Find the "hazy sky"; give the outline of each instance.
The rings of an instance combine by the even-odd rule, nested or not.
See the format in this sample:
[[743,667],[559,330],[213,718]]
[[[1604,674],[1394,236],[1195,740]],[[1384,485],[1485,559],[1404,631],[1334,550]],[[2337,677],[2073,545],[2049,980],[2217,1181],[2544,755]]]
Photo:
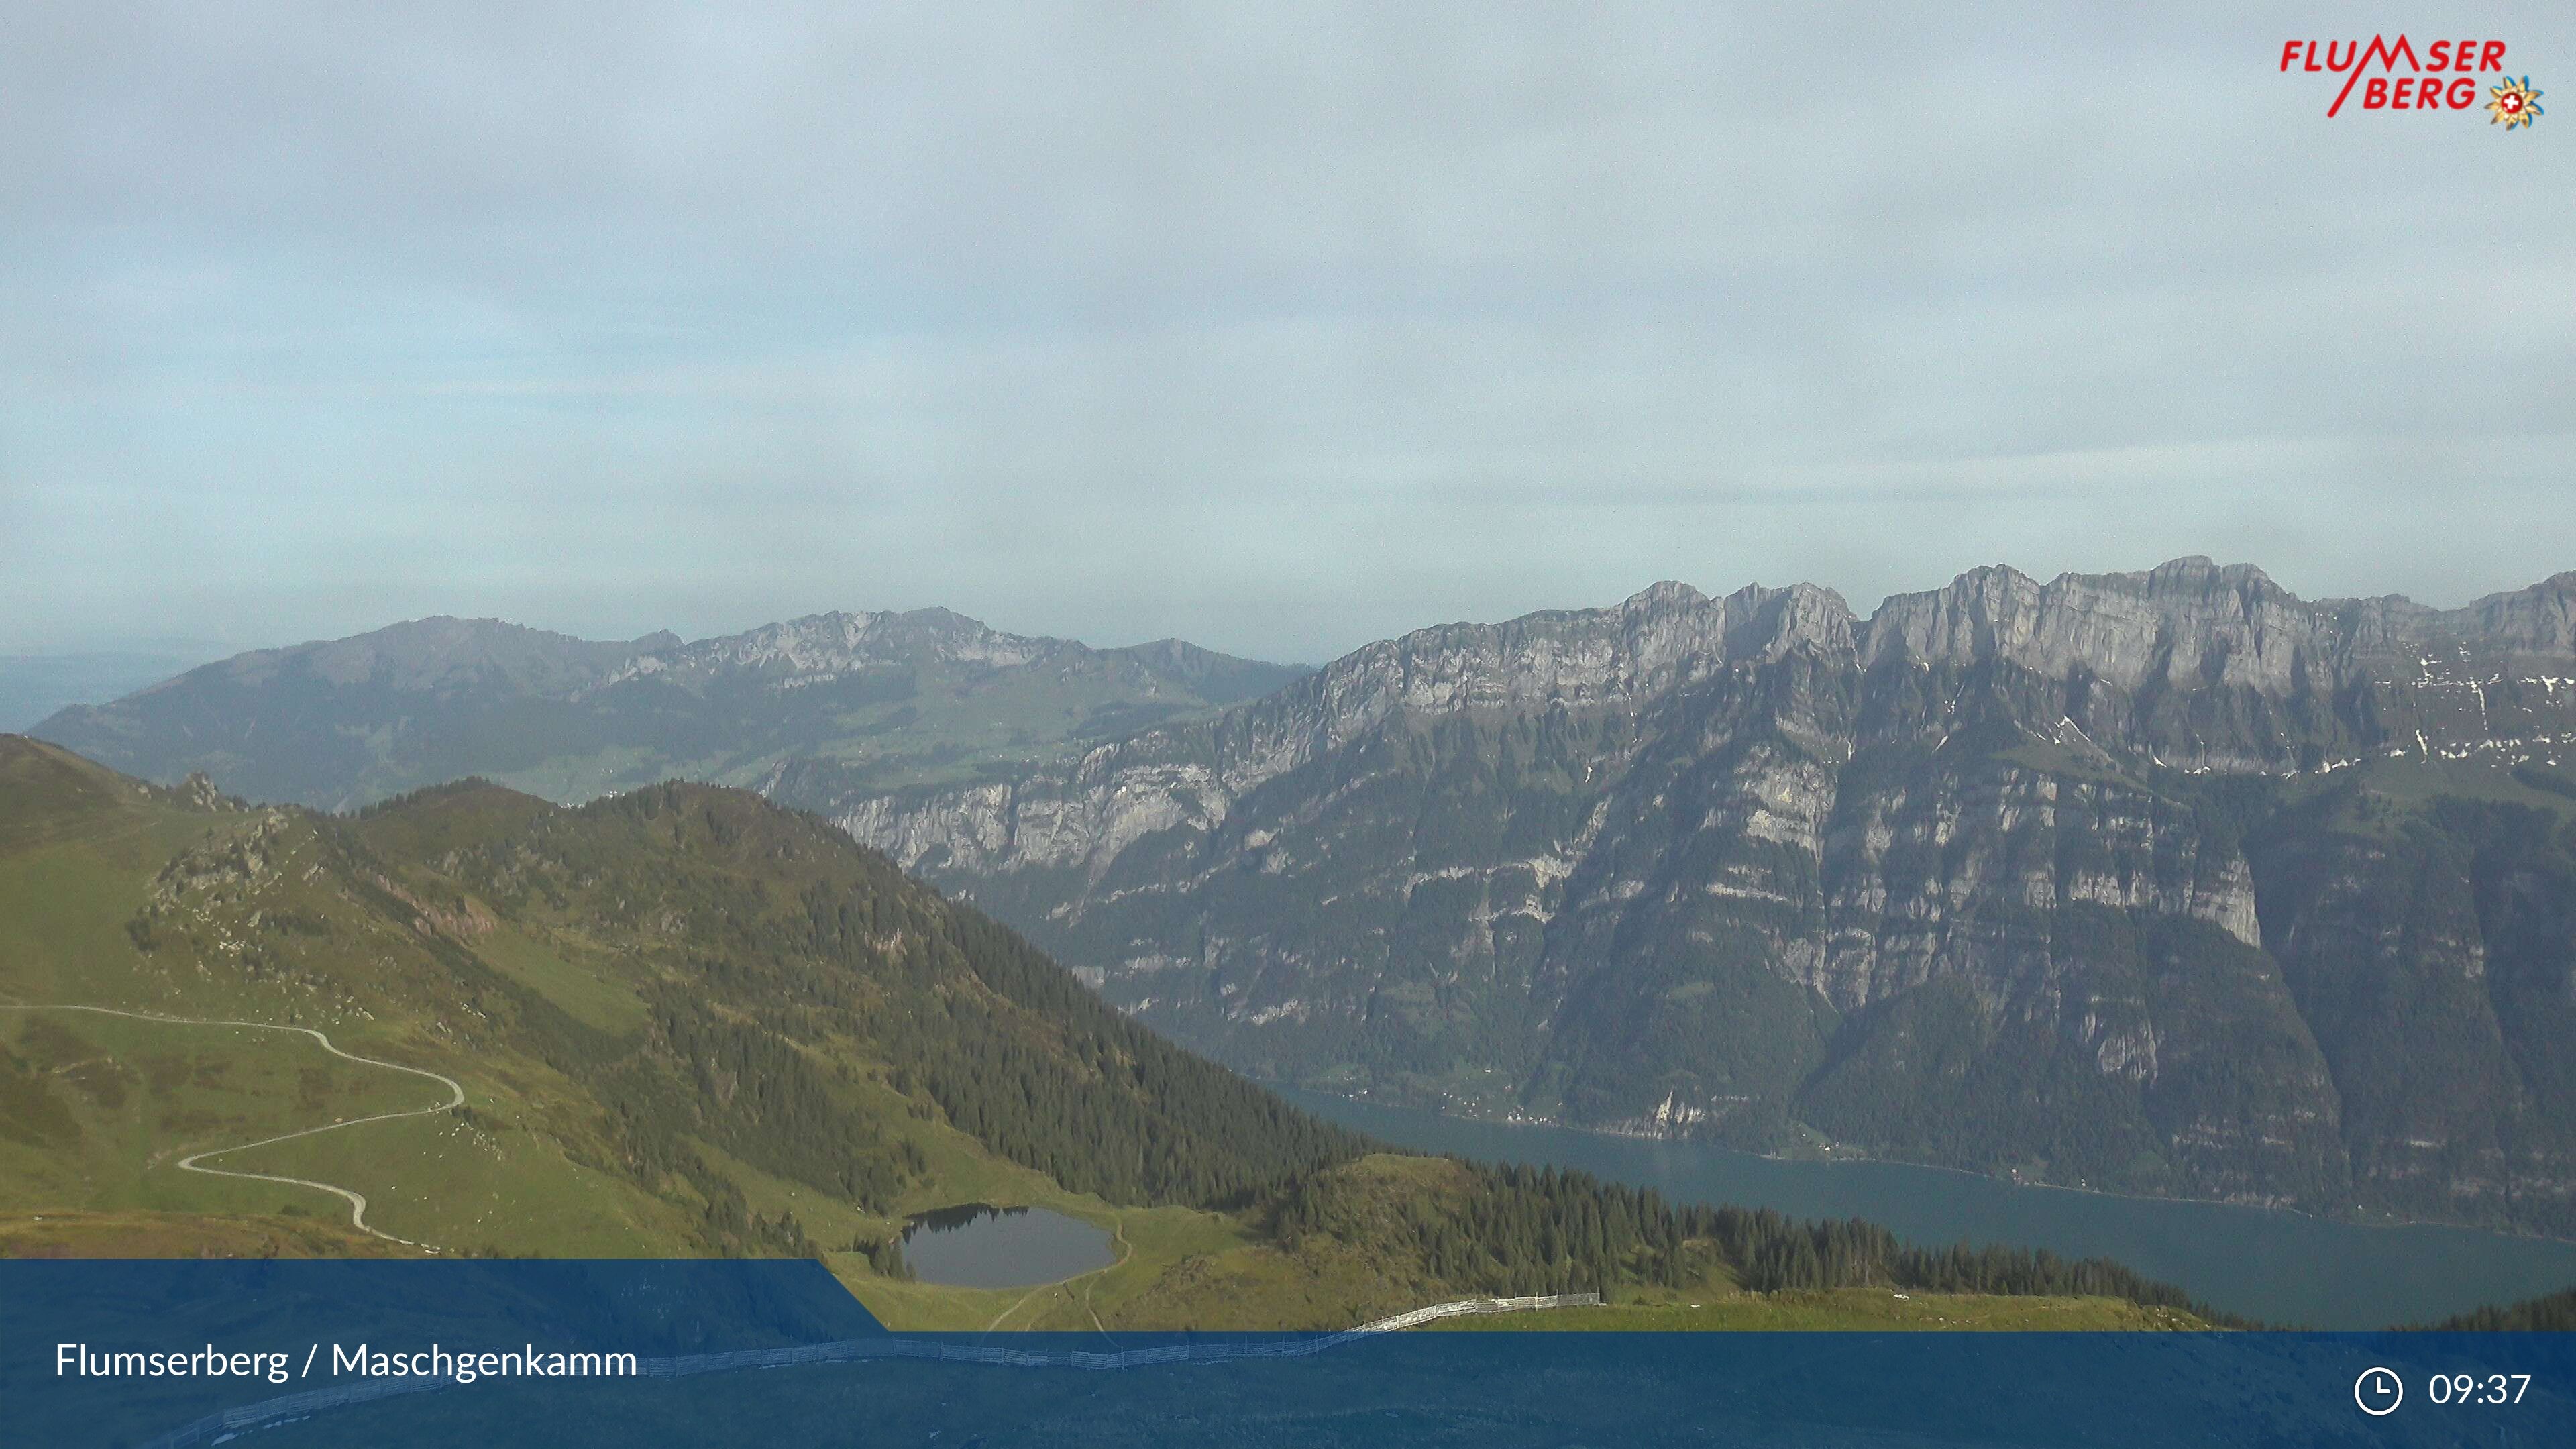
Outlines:
[[2203,553],[2257,562],[2306,595],[2393,592],[2450,604],[2576,566],[2576,6],[2411,4],[2373,17],[2416,38],[2502,38],[2552,114],[2511,135],[2474,113],[2326,113],[2332,80],[2276,71],[2284,39],[2365,37],[2331,5],[2049,6],[1224,5],[728,7],[0,4],[0,653],[187,639],[226,649],[352,632],[424,613],[495,615],[596,636],[715,632],[819,610],[947,605],[1006,627],[1117,643],[1174,633],[1236,652],[1313,661],[1418,624],[1611,602],[1664,576],[1712,590],[1813,578],[1860,606],[1995,560],[2043,575]]

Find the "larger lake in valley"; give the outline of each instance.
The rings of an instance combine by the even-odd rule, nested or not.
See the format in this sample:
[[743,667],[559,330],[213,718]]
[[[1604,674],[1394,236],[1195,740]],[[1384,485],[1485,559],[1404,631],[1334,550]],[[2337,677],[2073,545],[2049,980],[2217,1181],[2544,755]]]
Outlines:
[[1620,1137],[1565,1128],[1472,1120],[1301,1091],[1282,1093],[1316,1114],[1397,1145],[1479,1159],[1570,1167],[1657,1191],[1674,1201],[1772,1208],[1799,1218],[1868,1218],[1919,1244],[1992,1243],[2044,1248],[2067,1257],[2108,1256],[2225,1310],[2274,1323],[2329,1329],[2360,1329],[2429,1321],[2480,1306],[2537,1296],[2576,1284],[2576,1243],[2438,1226],[2363,1226],[2263,1208],[2125,1197],[2012,1184],[1996,1178],[1898,1163],[1778,1160],[1699,1144]]

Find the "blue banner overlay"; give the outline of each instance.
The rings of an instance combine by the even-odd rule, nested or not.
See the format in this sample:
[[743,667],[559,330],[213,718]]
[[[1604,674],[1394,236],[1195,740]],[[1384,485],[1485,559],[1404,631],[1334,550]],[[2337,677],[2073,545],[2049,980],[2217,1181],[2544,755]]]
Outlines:
[[1637,1334],[1423,1329],[1362,1335],[888,1334],[815,1263],[737,1262],[0,1262],[0,1442],[51,1445],[842,1445],[1460,1444],[2101,1445],[2552,1445],[2576,1441],[2576,1334]]

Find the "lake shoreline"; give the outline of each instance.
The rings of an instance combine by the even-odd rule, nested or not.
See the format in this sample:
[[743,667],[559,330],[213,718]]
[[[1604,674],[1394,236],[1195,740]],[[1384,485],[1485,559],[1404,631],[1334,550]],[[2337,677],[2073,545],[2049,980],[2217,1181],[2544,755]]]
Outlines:
[[905,1262],[915,1281],[944,1286],[983,1289],[1043,1288],[1114,1266],[1119,1257],[1110,1247],[1114,1233],[1082,1218],[1039,1205],[955,1204],[912,1215],[900,1239]]
[[1862,1155],[1754,1153],[1689,1139],[1449,1113],[1282,1085],[1282,1094],[1311,1113],[1405,1150],[1559,1167],[1659,1192],[1669,1201],[1774,1210],[1799,1221],[1865,1219],[1917,1245],[1990,1244],[2045,1250],[2067,1259],[2108,1258],[2232,1314],[2267,1323],[2361,1332],[2430,1322],[2576,1285],[2576,1242],[2458,1224],[2354,1220],[2253,1203],[2149,1195],[2026,1181],[1956,1167]]
[[2056,1192],[2147,1204],[2184,1204],[2286,1215],[2317,1223],[2365,1230],[2448,1229],[2576,1247],[2576,1237],[2522,1230],[2506,1226],[2435,1219],[2385,1219],[2315,1212],[2282,1202],[2258,1202],[2168,1194],[2141,1193],[2032,1180],[1939,1163],[1866,1154],[1796,1154],[1750,1150],[1701,1139],[1667,1136],[1616,1127],[1589,1126],[1540,1117],[1507,1118],[1381,1101],[1320,1088],[1254,1078],[1268,1090],[1335,1099],[1380,1110],[1426,1113],[1447,1120],[1510,1129],[1538,1129],[1569,1132],[1620,1140],[1721,1152],[1772,1163],[1822,1166],[1879,1165],[1949,1174],[2006,1187]]

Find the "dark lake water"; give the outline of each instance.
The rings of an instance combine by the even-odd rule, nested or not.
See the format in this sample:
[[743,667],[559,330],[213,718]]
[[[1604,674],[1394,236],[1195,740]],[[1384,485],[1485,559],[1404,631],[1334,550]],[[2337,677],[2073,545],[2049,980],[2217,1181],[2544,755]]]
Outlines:
[[1114,1263],[1111,1234],[1089,1223],[1047,1209],[971,1204],[928,1212],[913,1219],[902,1237],[903,1253],[917,1280],[938,1284],[993,1288],[1031,1286],[1056,1282]]
[[1398,1145],[1474,1158],[1578,1168],[1606,1178],[1656,1189],[1671,1200],[1773,1208],[1796,1217],[1869,1218],[1918,1243],[1987,1242],[2043,1248],[2071,1257],[2110,1256],[2220,1308],[2271,1322],[2330,1329],[2358,1329],[2438,1319],[2476,1306],[2530,1297],[2576,1285],[2576,1244],[2444,1227],[2366,1227],[2258,1208],[2116,1197],[2011,1184],[1982,1176],[1890,1163],[1780,1161],[1701,1145],[1622,1138],[1561,1128],[1482,1122],[1298,1091],[1283,1093],[1314,1113]]

